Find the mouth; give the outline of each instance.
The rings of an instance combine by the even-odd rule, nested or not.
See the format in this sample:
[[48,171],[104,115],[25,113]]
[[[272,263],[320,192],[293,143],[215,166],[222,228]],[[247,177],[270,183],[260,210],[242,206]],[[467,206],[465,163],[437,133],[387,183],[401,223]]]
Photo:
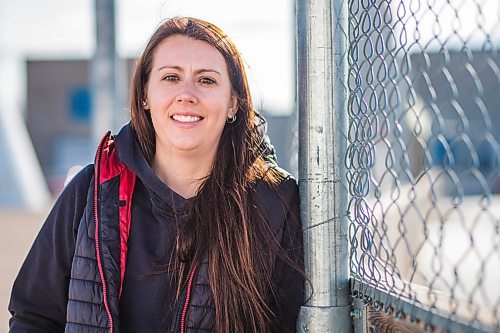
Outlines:
[[172,115],[170,118],[178,122],[185,123],[194,123],[199,121],[203,119],[204,118],[199,116],[181,115]]

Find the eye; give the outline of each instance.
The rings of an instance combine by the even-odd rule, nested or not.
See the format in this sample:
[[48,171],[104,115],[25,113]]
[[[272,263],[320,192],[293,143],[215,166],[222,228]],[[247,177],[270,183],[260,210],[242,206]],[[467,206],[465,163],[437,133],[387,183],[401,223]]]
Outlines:
[[217,82],[213,79],[209,77],[201,77],[199,81],[201,83],[205,85],[211,85],[216,83]]
[[179,79],[179,77],[177,75],[169,74],[164,76],[163,75],[162,80],[166,81],[173,82],[180,80]]

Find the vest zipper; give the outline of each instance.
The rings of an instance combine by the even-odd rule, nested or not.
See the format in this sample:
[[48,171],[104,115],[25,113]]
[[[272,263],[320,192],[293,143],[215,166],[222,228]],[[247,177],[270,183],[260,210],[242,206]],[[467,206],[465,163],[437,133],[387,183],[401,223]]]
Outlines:
[[97,261],[100,278],[101,279],[103,296],[104,305],[109,321],[110,329],[109,333],[113,333],[114,326],[113,324],[113,320],[109,306],[107,296],[107,289],[102,265],[100,249],[99,240],[99,211],[98,207],[99,201],[98,199],[99,195],[100,171],[100,163],[103,143],[108,139],[110,131],[108,132],[101,141],[97,151],[95,165],[94,164],[95,172],[94,195],[94,208],[95,230],[95,244]]
[[185,324],[187,312],[191,294],[192,284],[194,276],[196,271],[196,267],[194,267],[190,275],[186,291],[186,297],[183,308],[181,316],[180,329],[180,333],[184,333],[185,331]]

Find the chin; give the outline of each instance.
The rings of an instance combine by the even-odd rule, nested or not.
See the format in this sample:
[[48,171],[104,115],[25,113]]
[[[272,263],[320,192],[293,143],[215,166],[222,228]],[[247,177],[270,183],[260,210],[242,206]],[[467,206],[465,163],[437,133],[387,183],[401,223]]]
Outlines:
[[185,152],[191,152],[202,149],[202,145],[198,142],[173,142],[171,145],[175,150]]

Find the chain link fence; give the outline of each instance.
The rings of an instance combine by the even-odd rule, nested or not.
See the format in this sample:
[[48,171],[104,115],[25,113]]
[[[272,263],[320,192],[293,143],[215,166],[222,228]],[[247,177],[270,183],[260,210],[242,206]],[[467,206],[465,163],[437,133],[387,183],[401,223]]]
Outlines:
[[349,0],[349,6],[348,99],[349,129],[347,135],[349,143],[345,158],[350,197],[349,208],[350,216],[349,237],[351,242],[350,265],[353,297],[386,317],[422,324],[423,331],[473,332],[494,332],[500,329],[500,141],[500,0]]

